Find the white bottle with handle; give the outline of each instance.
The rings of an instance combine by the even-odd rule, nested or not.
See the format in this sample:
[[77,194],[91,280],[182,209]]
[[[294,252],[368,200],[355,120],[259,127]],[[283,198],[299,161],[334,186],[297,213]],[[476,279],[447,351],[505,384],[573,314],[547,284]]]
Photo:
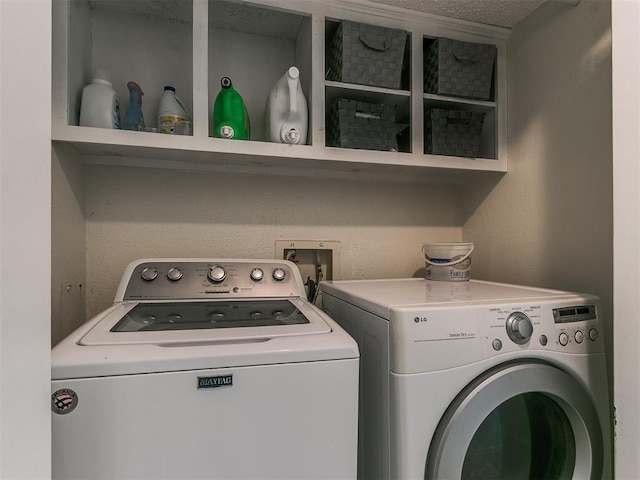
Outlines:
[[158,130],[160,133],[171,134],[175,134],[175,124],[179,121],[191,121],[191,118],[188,113],[186,107],[178,97],[176,96],[174,87],[168,85],[164,87],[164,92],[159,103],[157,118],[158,124]]
[[297,67],[292,66],[287,71],[278,81],[269,93],[266,105],[265,137],[267,141],[289,144],[306,144],[308,127],[308,106],[300,82],[300,73]]

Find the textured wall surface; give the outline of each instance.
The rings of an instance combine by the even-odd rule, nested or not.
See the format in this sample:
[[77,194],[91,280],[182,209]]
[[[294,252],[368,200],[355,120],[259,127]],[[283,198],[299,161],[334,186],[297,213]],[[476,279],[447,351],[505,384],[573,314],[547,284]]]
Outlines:
[[453,187],[289,178],[285,177],[222,174],[98,166],[90,166],[87,177],[87,311],[91,316],[111,304],[123,269],[132,260],[144,257],[225,257],[274,258],[276,239],[341,241],[341,267],[342,279],[365,278],[406,277],[422,273],[424,265],[420,251],[422,243],[438,241],[461,241],[460,193],[458,187]]
[[52,151],[51,168],[52,172],[51,213],[52,222],[51,233],[52,265],[51,292],[51,343],[55,345],[85,321],[86,297],[86,224],[84,215],[86,200],[85,189],[86,177],[83,159],[75,149],[67,145],[55,145]]
[[611,26],[610,0],[584,0],[576,7],[567,9],[565,5],[550,3],[543,6],[514,30],[508,42],[509,108],[509,171],[495,188],[486,196],[479,195],[483,185],[477,185],[469,198],[468,218],[463,229],[463,238],[477,243],[484,255],[474,255],[475,270],[485,278],[596,294],[602,298],[608,351],[612,353],[613,225],[612,153]]

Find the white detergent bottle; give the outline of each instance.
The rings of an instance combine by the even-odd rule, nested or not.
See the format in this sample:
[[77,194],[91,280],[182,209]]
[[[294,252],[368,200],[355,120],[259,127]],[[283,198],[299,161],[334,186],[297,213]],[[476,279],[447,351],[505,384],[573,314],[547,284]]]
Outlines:
[[164,91],[159,104],[157,117],[158,125],[158,131],[161,133],[170,134],[174,134],[176,121],[191,121],[191,118],[188,113],[186,107],[179,98],[175,95],[175,87],[168,85],[164,87]]
[[292,65],[271,90],[268,96],[266,104],[265,136],[267,141],[289,144],[306,144],[307,140],[308,120],[308,106],[300,82],[300,74],[298,68]]
[[120,116],[120,105],[118,97],[112,85],[104,71],[96,70],[92,83],[84,87],[82,94],[79,122],[80,126],[98,127],[102,128],[121,129]]

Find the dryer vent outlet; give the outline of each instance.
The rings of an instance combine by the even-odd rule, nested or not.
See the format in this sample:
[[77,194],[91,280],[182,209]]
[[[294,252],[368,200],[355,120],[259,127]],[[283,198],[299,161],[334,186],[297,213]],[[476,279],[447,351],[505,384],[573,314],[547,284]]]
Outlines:
[[305,282],[310,279],[317,285],[318,282],[324,280],[336,280],[340,279],[340,241],[292,240],[277,240],[275,243],[275,258],[289,260],[296,264],[300,271],[302,277]]

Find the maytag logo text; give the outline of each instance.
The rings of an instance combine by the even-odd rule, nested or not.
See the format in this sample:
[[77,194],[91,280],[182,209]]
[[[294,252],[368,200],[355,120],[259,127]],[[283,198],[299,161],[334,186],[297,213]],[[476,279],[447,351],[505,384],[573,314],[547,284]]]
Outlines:
[[198,377],[198,389],[207,389],[223,387],[232,386],[233,384],[233,375],[228,375],[219,376],[203,377]]

